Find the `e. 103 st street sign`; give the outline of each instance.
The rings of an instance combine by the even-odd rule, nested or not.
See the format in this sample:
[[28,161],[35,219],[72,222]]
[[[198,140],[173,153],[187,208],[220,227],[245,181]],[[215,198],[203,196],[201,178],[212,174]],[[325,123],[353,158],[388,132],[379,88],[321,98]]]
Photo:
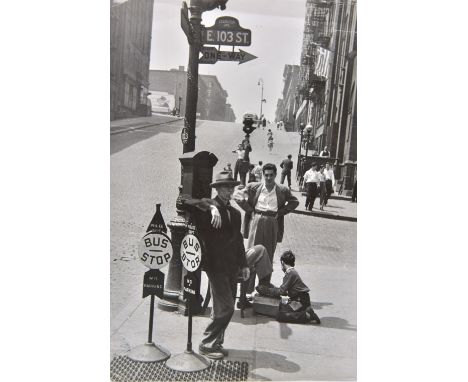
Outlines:
[[216,19],[215,23],[212,27],[204,28],[202,30],[202,44],[211,45],[251,46],[251,31],[243,28],[239,25],[239,22],[235,17],[225,16]]

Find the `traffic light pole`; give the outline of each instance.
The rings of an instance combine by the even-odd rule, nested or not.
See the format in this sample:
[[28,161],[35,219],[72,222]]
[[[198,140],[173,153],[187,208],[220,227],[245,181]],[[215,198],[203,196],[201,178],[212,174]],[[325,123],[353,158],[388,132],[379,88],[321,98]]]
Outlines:
[[198,80],[199,54],[201,43],[201,20],[202,10],[197,0],[191,0],[190,7],[190,23],[193,29],[193,41],[189,46],[189,59],[187,73],[187,82],[186,105],[184,124],[188,134],[188,139],[183,144],[183,153],[191,152],[195,151],[195,137],[196,115],[198,96]]

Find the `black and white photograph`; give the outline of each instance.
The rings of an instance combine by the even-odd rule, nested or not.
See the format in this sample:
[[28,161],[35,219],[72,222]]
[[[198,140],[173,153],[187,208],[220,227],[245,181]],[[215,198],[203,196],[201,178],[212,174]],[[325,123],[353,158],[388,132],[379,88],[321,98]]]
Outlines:
[[[352,0],[99,0],[24,0],[2,4],[2,119],[0,161],[2,168],[1,207],[2,264],[0,268],[2,381],[132,382],[173,381],[353,381],[366,382],[465,381],[466,377],[467,310],[466,205],[464,200],[466,148],[466,26],[463,2]],[[358,154],[360,187],[357,198]]]
[[283,381],[356,380],[357,366],[357,7],[356,0],[184,0],[113,0],[110,5],[110,369],[111,381]]

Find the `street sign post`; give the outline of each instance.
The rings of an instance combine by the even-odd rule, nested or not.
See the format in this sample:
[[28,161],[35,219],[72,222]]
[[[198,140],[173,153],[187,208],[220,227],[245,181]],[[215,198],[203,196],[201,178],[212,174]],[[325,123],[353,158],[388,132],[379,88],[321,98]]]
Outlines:
[[239,65],[251,60],[255,59],[258,57],[240,49],[238,52],[232,51],[221,51],[214,47],[207,46],[200,49],[201,56],[199,59],[199,64],[214,64],[218,61],[238,61]]
[[251,30],[245,29],[240,26],[239,22],[236,18],[227,16],[217,18],[214,25],[206,28],[202,28],[202,44],[211,45],[251,46]]
[[187,346],[185,352],[174,356],[166,362],[166,366],[174,370],[181,371],[190,371],[190,372],[202,370],[209,365],[204,358],[194,353],[192,347],[192,305],[196,304],[200,293],[200,274],[195,273],[201,264],[202,251],[202,247],[197,237],[193,234],[193,230],[189,228],[189,232],[182,240],[180,253],[183,266],[189,271],[183,278],[183,297],[186,302],[188,317],[188,323]]
[[169,351],[163,347],[154,343],[152,339],[153,329],[154,309],[155,295],[160,298],[164,298],[164,275],[159,269],[167,265],[173,254],[172,242],[166,234],[167,230],[165,223],[160,210],[160,204],[156,204],[156,213],[155,213],[147,229],[147,233],[141,240],[139,244],[139,257],[143,264],[151,269],[144,274],[143,287],[143,298],[151,295],[148,336],[148,340],[145,344],[137,346],[128,353],[128,357],[134,361],[147,362],[159,362],[167,360],[172,355]]

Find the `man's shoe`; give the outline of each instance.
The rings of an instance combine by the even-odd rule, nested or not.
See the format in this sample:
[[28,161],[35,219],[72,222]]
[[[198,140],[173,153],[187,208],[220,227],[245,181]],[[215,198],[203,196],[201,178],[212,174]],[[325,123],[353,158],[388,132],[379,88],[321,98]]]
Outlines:
[[222,346],[223,345],[219,345],[215,347],[216,351],[222,352],[223,356],[227,357],[229,355],[229,351]]
[[309,323],[317,325],[319,325],[321,322],[319,318],[310,306],[306,310],[306,316],[309,321]]
[[[252,303],[246,300],[244,303],[244,305],[243,309],[247,309],[252,307],[253,306]],[[238,309],[241,309],[241,304],[239,300],[236,305]]]
[[222,359],[223,359],[224,355],[219,349],[211,348],[207,347],[203,345],[199,345],[199,354],[203,355],[211,359],[217,360]]

